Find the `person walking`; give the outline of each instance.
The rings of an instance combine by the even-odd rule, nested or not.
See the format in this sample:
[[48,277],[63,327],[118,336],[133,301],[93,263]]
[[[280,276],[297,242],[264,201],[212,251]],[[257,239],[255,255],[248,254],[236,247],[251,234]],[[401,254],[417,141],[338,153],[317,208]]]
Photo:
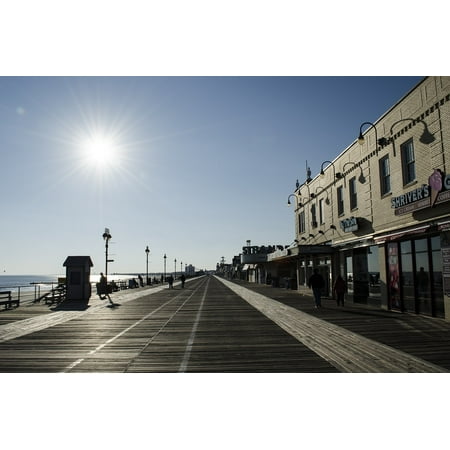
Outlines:
[[100,272],[100,280],[97,287],[99,297],[103,300],[107,298],[112,305],[113,303],[109,294],[109,287],[107,283],[107,279],[102,272],[101,274]]
[[183,273],[180,277],[181,282],[181,286],[183,289],[185,285],[185,281],[186,279],[184,274]]
[[323,305],[321,305],[321,300],[322,290],[325,286],[325,282],[323,278],[320,274],[318,269],[316,268],[314,271],[313,275],[309,278],[308,285],[312,290],[313,292],[315,303],[315,308],[319,308]]
[[338,307],[342,302],[342,306],[344,306],[344,300],[345,294],[347,289],[346,284],[342,276],[338,275],[333,287],[333,292],[336,298],[337,304]]
[[167,280],[169,285],[169,289],[172,289],[173,287],[174,278],[171,274],[168,278],[167,276]]

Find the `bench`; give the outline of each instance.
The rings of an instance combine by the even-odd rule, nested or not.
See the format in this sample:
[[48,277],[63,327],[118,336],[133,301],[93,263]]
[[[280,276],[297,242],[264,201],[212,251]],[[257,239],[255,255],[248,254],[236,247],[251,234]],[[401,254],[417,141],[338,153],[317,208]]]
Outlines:
[[19,307],[20,301],[19,299],[12,299],[11,291],[4,291],[0,292],[0,305],[4,305],[6,309],[12,307],[14,303],[17,307]]

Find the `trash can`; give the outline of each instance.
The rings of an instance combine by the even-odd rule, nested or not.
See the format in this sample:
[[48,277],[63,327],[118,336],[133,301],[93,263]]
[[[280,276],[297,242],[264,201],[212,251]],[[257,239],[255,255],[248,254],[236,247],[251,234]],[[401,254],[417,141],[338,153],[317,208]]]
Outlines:
[[68,256],[63,265],[66,269],[66,300],[83,300],[88,301],[91,295],[90,270],[93,265],[90,256]]

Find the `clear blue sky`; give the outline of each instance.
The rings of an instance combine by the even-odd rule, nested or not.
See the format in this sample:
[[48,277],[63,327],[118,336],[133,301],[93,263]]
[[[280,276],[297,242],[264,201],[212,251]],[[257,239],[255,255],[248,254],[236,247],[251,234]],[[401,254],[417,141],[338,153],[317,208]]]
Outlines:
[[[167,270],[173,270],[175,261],[192,264],[199,268],[213,268],[223,255],[228,263],[249,238],[255,244],[290,244],[295,237],[293,210],[286,206],[287,197],[293,191],[296,180],[304,181],[306,160],[315,175],[323,161],[332,159],[356,139],[361,122],[374,121],[419,82],[422,77],[392,77],[0,77],[1,216],[0,229],[0,271],[9,274],[42,274],[63,272],[62,265],[67,255],[91,255],[96,273],[104,269],[103,228],[109,227],[112,235],[110,272],[145,272],[145,246],[150,246],[150,271],[163,271],[163,254],[167,254]],[[105,152],[98,155],[101,163],[91,157],[93,152]]]

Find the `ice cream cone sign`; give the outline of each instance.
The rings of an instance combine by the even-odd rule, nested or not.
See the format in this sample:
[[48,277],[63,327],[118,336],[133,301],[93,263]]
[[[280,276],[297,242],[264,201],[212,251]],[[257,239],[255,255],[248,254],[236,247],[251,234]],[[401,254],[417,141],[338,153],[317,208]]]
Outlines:
[[430,206],[433,207],[435,203],[439,193],[442,190],[443,186],[443,176],[442,172],[438,169],[434,169],[434,171],[430,177],[429,178],[429,185],[431,189],[431,202]]

